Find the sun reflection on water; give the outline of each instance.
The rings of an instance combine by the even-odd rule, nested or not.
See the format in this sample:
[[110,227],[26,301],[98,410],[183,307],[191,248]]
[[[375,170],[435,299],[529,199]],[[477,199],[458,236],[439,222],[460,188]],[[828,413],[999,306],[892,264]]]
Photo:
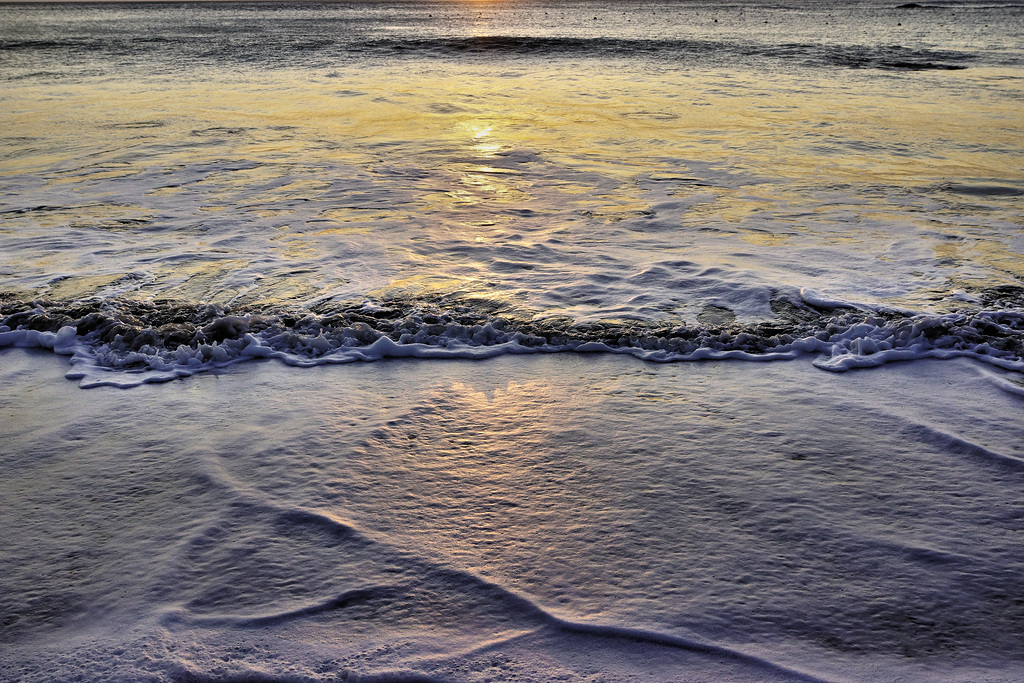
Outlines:
[[[951,96],[941,109],[908,96],[892,107],[894,94],[853,94],[803,76],[775,86],[788,93],[787,108],[768,107],[753,76],[694,70],[673,74],[556,64],[526,68],[477,61],[416,72],[382,66],[312,79],[307,71],[271,70],[249,81],[245,75],[128,86],[84,81],[60,85],[64,106],[54,108],[43,85],[10,90],[7,120],[12,148],[4,172],[34,178],[24,195],[40,197],[30,211],[6,214],[3,231],[18,230],[27,245],[62,227],[74,228],[84,240],[119,241],[124,251],[95,250],[89,268],[102,281],[124,274],[123,253],[145,254],[146,296],[177,294],[219,301],[242,295],[274,298],[285,290],[252,274],[266,267],[287,270],[300,297],[315,291],[361,296],[389,281],[441,274],[473,292],[488,282],[500,291],[548,293],[551,280],[525,281],[523,263],[542,273],[539,244],[566,264],[587,250],[614,243],[615,254],[602,254],[630,269],[669,254],[689,259],[712,235],[735,235],[742,251],[770,261],[795,243],[854,241],[884,252],[889,247],[879,228],[936,244],[934,259],[945,270],[965,268],[925,220],[934,209],[912,197],[880,195],[889,187],[925,188],[956,178],[998,178],[1003,185],[1021,182],[1000,152],[1014,111]],[[963,233],[974,276],[1018,277],[1017,249],[999,234],[951,226]],[[27,274],[17,286],[46,290],[51,253],[27,248],[0,266]],[[245,276],[209,265],[223,263],[227,252]],[[858,111],[856,122],[837,117],[835,111]],[[859,187],[874,193],[865,208]]]

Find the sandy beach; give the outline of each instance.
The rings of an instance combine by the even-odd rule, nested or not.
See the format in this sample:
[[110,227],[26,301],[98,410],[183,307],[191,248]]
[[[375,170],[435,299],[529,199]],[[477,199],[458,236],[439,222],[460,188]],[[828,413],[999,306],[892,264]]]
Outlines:
[[0,672],[16,679],[336,680],[340,672],[370,677],[399,672],[398,680],[610,680],[1014,680],[1020,676],[1020,487],[1024,471],[1020,384],[1014,375],[967,361],[925,361],[835,375],[802,362],[653,364],[609,354],[505,357],[483,361],[395,361],[299,369],[258,361],[168,384],[83,390],[61,378],[67,360],[38,352],[8,349],[0,354],[0,417],[5,425],[0,517],[6,645]]

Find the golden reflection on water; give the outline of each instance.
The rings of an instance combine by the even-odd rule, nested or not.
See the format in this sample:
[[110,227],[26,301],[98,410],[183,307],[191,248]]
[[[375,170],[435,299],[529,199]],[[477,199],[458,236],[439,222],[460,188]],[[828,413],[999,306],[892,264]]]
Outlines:
[[476,569],[497,553],[516,552],[545,537],[562,533],[573,526],[572,515],[580,513],[587,503],[573,498],[569,484],[583,473],[584,451],[557,445],[572,437],[571,401],[556,399],[561,388],[542,381],[515,382],[485,390],[457,381],[438,386],[412,410],[375,431],[365,445],[366,457],[354,457],[345,467],[365,468],[364,462],[374,463],[364,476],[376,483],[380,472],[398,473],[403,491],[393,498],[386,515],[368,508],[360,522],[382,532],[399,531],[430,552],[443,552],[458,564]]
[[[487,73],[426,75],[368,71],[346,74],[343,85],[327,78],[309,79],[307,74],[267,74],[265,83],[214,80],[189,84],[155,82],[143,88],[108,83],[62,85],[58,108],[43,86],[19,88],[5,120],[8,135],[80,140],[80,145],[54,146],[50,155],[36,153],[22,159],[40,170],[81,147],[109,150],[92,159],[97,177],[131,174],[132,162],[110,159],[117,151],[185,133],[196,140],[188,159],[221,158],[226,145],[241,158],[268,159],[293,157],[321,135],[326,151],[350,161],[368,161],[376,148],[399,143],[410,153],[462,148],[471,156],[484,159],[511,148],[539,149],[580,159],[593,155],[596,168],[631,161],[620,154],[624,149],[639,154],[635,161],[648,172],[671,171],[652,162],[666,153],[676,158],[708,156],[681,153],[720,148],[754,166],[795,176],[819,172],[888,175],[923,174],[942,166],[941,176],[977,176],[982,169],[1006,171],[1005,159],[986,151],[1018,136],[1019,112],[1008,102],[981,103],[965,94],[963,101],[938,102],[891,93],[879,97],[804,79],[795,82],[784,104],[767,100],[755,81],[734,75],[726,81],[717,73],[679,75],[675,88],[665,93],[662,77],[597,69],[566,82],[568,75],[557,70],[501,76]],[[859,147],[842,148],[844,139],[859,141]],[[201,144],[215,137],[219,145]],[[148,122],[138,129],[126,124]],[[64,181],[82,179],[80,172]],[[920,153],[906,156],[912,146]]]
[[[161,221],[161,211],[146,203],[167,199],[194,203],[196,231],[208,220],[244,214],[275,223],[274,247],[286,259],[311,260],[331,247],[329,241],[405,229],[404,238],[388,246],[412,267],[422,262],[428,280],[432,268],[409,229],[443,232],[446,239],[478,244],[500,238],[507,230],[554,231],[579,223],[645,226],[637,221],[657,214],[644,178],[673,185],[667,196],[687,202],[679,231],[731,225],[746,244],[771,249],[789,244],[792,238],[869,243],[884,236],[860,229],[842,234],[823,225],[847,226],[850,214],[891,214],[910,226],[909,212],[898,201],[876,196],[860,207],[848,189],[875,186],[929,186],[953,179],[995,178],[1007,183],[1024,183],[1024,168],[1008,163],[1002,150],[1019,143],[1020,113],[1008,98],[978,98],[967,81],[960,97],[947,81],[972,78],[970,72],[946,74],[941,102],[929,90],[924,74],[885,92],[865,87],[855,72],[843,72],[830,81],[780,74],[769,92],[751,75],[697,70],[667,75],[632,68],[504,65],[412,69],[370,68],[331,77],[284,71],[247,75],[212,74],[188,84],[156,78],[144,83],[97,82],[19,85],[6,94],[5,135],[26,141],[5,156],[0,174],[35,174],[50,187],[74,187],[165,172],[169,179],[146,190],[135,204],[121,200],[36,211],[28,218],[4,219],[28,235],[61,227],[132,232]],[[156,267],[148,293],[187,293],[208,301],[230,296],[222,281],[228,261],[197,256],[191,264]],[[1015,277],[1020,275],[1019,254],[996,237],[969,246],[975,264]],[[687,159],[731,173],[738,182],[712,185],[690,182]],[[214,169],[229,165],[184,184],[173,178],[174,169],[206,165]],[[181,233],[143,248],[175,250],[195,237]],[[842,207],[812,193],[821,187],[840,188]],[[295,201],[316,203],[315,216],[302,216]],[[510,152],[528,155],[515,169],[503,161]],[[351,169],[355,176],[324,176],[327,168]],[[447,272],[444,278],[468,285],[472,276]],[[936,259],[950,258],[947,245],[937,244]],[[25,269],[52,267],[42,256]],[[389,175],[407,178],[382,190]],[[773,226],[757,224],[771,214]]]
[[77,299],[86,297],[94,294],[101,289],[111,286],[120,279],[118,275],[102,275],[100,276],[71,276],[55,280],[49,287],[48,295],[56,299]]

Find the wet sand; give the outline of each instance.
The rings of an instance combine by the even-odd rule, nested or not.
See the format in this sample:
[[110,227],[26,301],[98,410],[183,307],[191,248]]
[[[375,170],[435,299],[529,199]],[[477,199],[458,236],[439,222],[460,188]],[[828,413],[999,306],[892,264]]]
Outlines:
[[611,354],[508,357],[479,361],[396,361],[300,369],[259,361],[166,384],[84,390],[61,377],[67,360],[38,352],[0,352],[0,420],[5,448],[0,506],[4,648],[0,673],[27,681],[60,678],[322,680],[399,672],[398,680],[691,680],[1012,680],[1020,678],[1021,580],[1022,401],[1016,376],[964,361],[923,361],[834,375],[804,362],[651,364]]

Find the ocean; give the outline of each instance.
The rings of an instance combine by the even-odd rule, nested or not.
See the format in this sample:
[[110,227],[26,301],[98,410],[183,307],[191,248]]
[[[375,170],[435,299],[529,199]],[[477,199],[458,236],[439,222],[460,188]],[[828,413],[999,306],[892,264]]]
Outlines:
[[369,681],[1015,681],[1024,676],[1024,2],[787,1],[405,0],[342,2],[0,3],[0,643],[0,677],[12,680]]

